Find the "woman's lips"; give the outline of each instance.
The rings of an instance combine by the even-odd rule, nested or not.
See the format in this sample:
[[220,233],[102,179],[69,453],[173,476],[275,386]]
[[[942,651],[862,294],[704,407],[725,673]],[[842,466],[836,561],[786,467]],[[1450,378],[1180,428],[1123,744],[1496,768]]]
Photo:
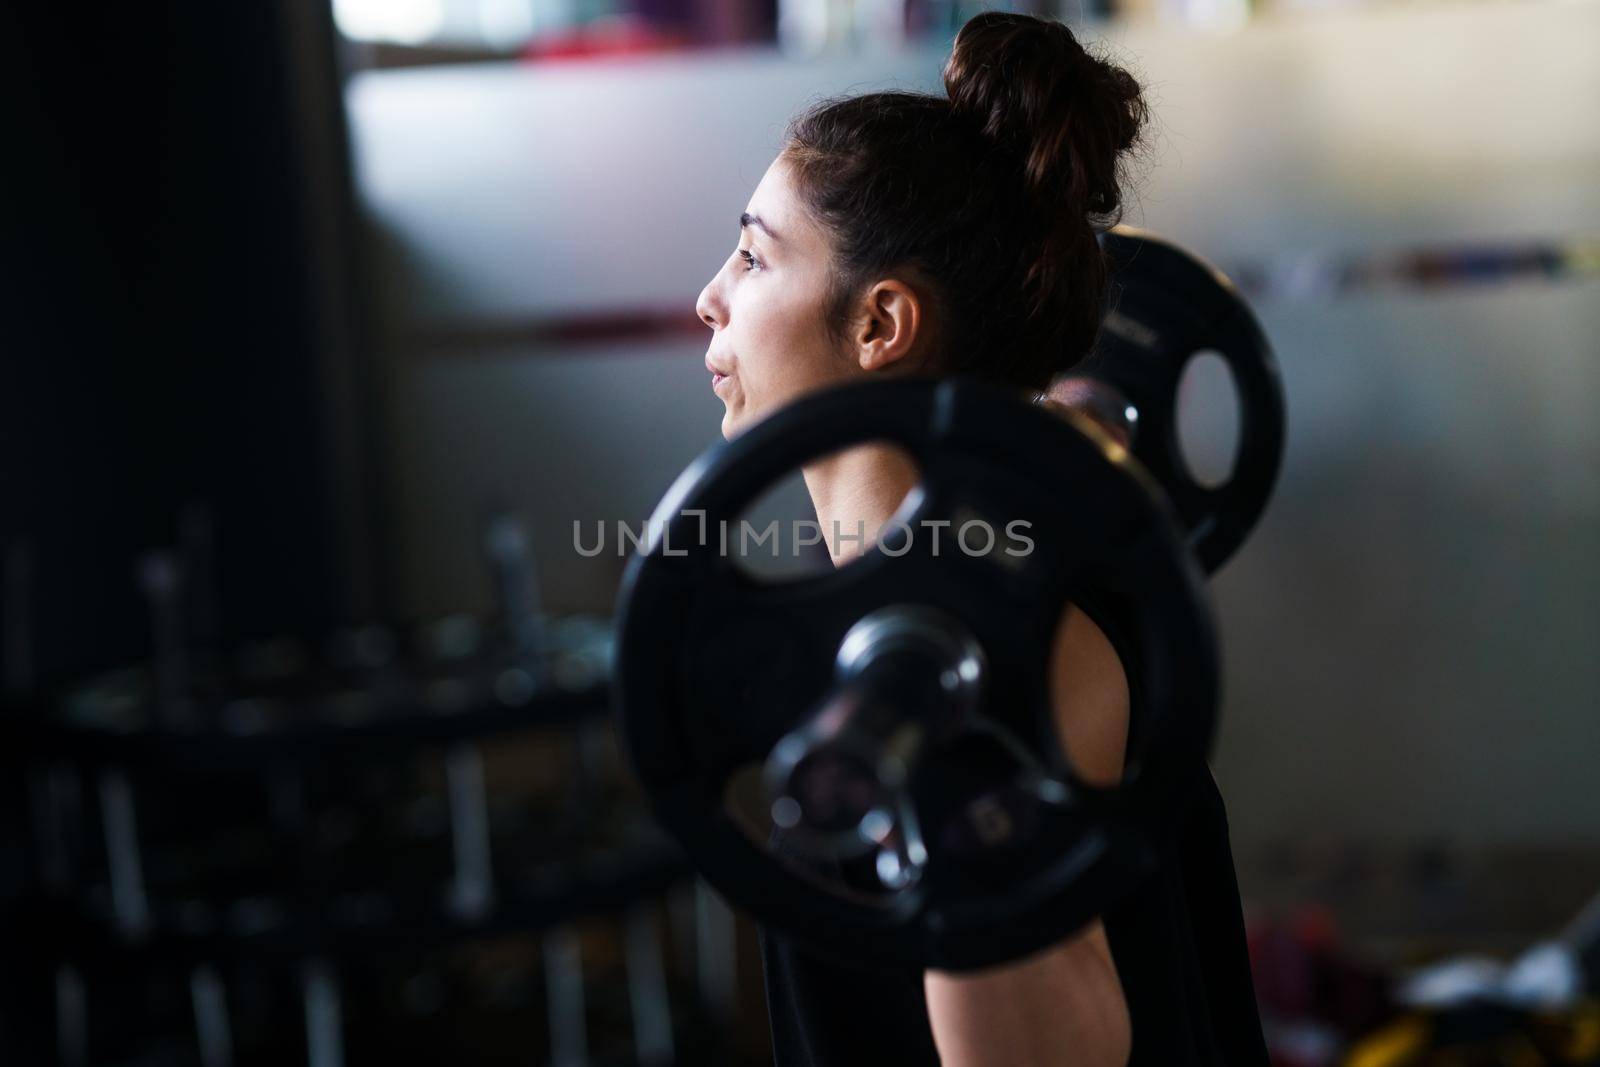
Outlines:
[[728,378],[730,374],[721,371],[713,365],[708,357],[705,364],[706,368],[712,375],[712,387],[714,392],[720,384]]

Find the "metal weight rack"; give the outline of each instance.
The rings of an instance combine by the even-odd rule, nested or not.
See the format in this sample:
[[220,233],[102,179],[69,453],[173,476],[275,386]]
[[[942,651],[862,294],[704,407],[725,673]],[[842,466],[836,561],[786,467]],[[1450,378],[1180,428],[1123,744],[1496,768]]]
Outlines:
[[734,1006],[734,919],[655,826],[619,767],[609,721],[610,623],[598,617],[542,613],[526,533],[509,515],[490,520],[483,538],[498,604],[491,617],[455,616],[408,628],[367,626],[339,630],[316,642],[290,637],[244,643],[223,654],[210,638],[194,553],[156,553],[141,561],[137,575],[151,613],[153,661],[95,677],[40,684],[13,669],[0,728],[0,751],[22,800],[14,823],[23,863],[6,888],[9,950],[0,1041],[27,1062],[230,1065],[303,1062],[312,1066],[421,1061],[589,1064],[723,1062]]

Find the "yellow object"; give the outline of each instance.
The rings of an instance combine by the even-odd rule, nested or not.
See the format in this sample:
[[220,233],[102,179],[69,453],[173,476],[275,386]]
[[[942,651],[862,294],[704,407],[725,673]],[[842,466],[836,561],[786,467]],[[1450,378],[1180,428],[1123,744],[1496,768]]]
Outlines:
[[1568,1014],[1565,1020],[1568,1030],[1559,1053],[1563,1062],[1578,1064],[1588,1064],[1600,1058],[1600,1000],[1587,999]]
[[1432,1035],[1431,1021],[1424,1017],[1408,1016],[1388,1025],[1360,1040],[1345,1057],[1344,1067],[1399,1067],[1413,1062],[1419,1054],[1426,1050]]

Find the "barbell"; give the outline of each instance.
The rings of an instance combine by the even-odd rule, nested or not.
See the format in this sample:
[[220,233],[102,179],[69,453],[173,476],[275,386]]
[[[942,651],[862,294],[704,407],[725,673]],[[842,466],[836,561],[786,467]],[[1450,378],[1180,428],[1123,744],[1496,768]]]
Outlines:
[[[1013,959],[1074,932],[1124,896],[1153,869],[1158,843],[1179,821],[1177,785],[1206,757],[1215,725],[1218,677],[1216,634],[1202,579],[1235,552],[1262,513],[1281,462],[1285,407],[1275,359],[1250,310],[1224,276],[1169,242],[1122,228],[1101,236],[1114,269],[1100,338],[1078,374],[1098,403],[1113,397],[1131,451],[1082,410],[1047,411],[996,385],[963,379],[863,382],[807,396],[700,456],[675,482],[648,523],[651,536],[630,562],[620,592],[614,702],[625,752],[659,816],[706,879],[737,907],[833,956],[965,971]],[[855,445],[886,441],[905,449],[920,467],[920,482],[871,546],[838,571],[785,582],[760,581],[728,555],[723,531],[780,478],[808,462]],[[1124,624],[1109,632],[1130,682],[1129,745],[1123,779],[1112,787],[1083,780],[1056,736],[1050,687],[1051,640],[1068,605],[1117,604]],[[1179,383],[1190,358],[1209,349],[1226,361],[1239,393],[1241,431],[1232,476],[1222,486],[1202,486],[1186,463],[1175,425]],[[915,531],[987,529],[982,551],[955,550]],[[993,535],[1021,526],[1028,548]]]

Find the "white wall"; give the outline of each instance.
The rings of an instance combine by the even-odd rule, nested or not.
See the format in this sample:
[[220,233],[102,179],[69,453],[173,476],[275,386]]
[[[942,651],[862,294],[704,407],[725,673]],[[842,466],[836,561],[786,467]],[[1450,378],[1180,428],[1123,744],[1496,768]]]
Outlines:
[[[1282,359],[1291,406],[1290,441],[1280,490],[1257,536],[1216,583],[1227,654],[1228,707],[1217,762],[1239,841],[1312,833],[1600,840],[1600,656],[1600,436],[1591,410],[1600,394],[1600,277],[1431,293],[1379,291],[1321,302],[1261,299],[1256,308]],[[1224,266],[1295,251],[1377,252],[1414,245],[1600,234],[1600,4],[1527,2],[1299,16],[1222,35],[1136,24],[1111,27],[1107,43],[1145,79],[1157,108],[1157,132],[1129,221],[1165,233]],[[580,311],[690,306],[736,239],[736,217],[777,147],[784,121],[816,95],[890,87],[935,90],[941,52],[926,50],[816,65],[751,52],[542,68],[484,67],[364,74],[348,98],[366,201],[397,252],[396,321],[442,329]],[[548,600],[560,606],[607,608],[620,560],[578,560],[570,550],[572,519],[643,518],[674,475],[716,435],[720,410],[702,370],[704,337],[647,346],[404,352],[390,377],[403,601],[417,615],[482,604],[486,594],[473,554],[475,513],[489,496],[508,498],[535,518]]]

